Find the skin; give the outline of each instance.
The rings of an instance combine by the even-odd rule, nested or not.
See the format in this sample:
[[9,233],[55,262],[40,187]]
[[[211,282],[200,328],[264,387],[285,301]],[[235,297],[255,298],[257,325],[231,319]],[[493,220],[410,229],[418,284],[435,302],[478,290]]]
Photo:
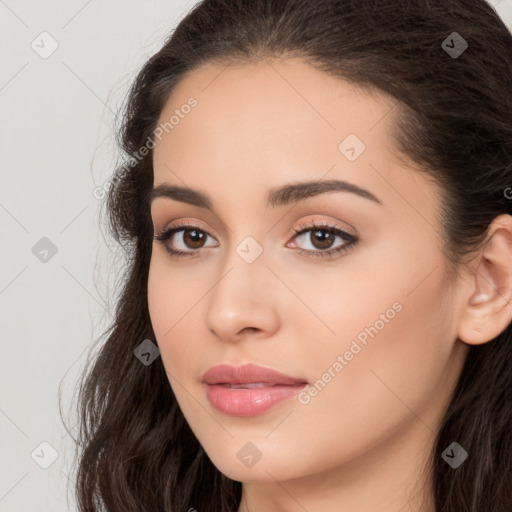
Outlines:
[[[190,187],[208,194],[215,205],[212,211],[160,196],[150,204],[155,234],[185,221],[208,233],[205,242],[193,245],[183,230],[165,243],[175,249],[200,252],[194,257],[172,258],[160,241],[154,241],[148,283],[148,301],[151,320],[169,381],[185,418],[216,467],[230,478],[243,482],[243,498],[239,511],[309,511],[380,512],[434,511],[431,482],[426,466],[439,425],[459,376],[470,345],[490,341],[511,322],[511,216],[500,216],[490,228],[490,239],[456,280],[447,279],[447,262],[442,251],[439,188],[395,151],[391,137],[395,101],[382,94],[366,92],[317,70],[298,59],[261,61],[237,66],[205,65],[185,77],[171,95],[159,119],[164,122],[193,95],[199,104],[156,144],[154,151],[154,187],[164,183]],[[224,362],[236,365],[252,362],[313,383],[322,377],[365,328],[373,325],[396,302],[403,307],[349,362],[306,405],[293,398],[255,417],[230,417],[214,409],[208,401],[200,379],[208,368]],[[266,190],[300,180],[340,178],[372,192],[382,204],[342,191],[326,193],[274,208],[265,206]],[[297,253],[298,248],[317,252],[344,244],[338,236],[328,245],[315,244],[314,230],[297,237],[292,229],[311,220],[326,222],[359,237],[358,245],[329,259]],[[357,159],[350,162],[337,147],[352,132],[367,146]],[[255,239],[264,252],[249,264],[235,250],[248,235]],[[247,442],[254,443],[263,457],[251,467],[246,467],[236,455]]]

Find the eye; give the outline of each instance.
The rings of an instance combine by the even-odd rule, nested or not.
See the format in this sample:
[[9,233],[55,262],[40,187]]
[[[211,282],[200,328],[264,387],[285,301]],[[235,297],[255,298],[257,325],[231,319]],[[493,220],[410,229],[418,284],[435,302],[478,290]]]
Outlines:
[[[314,257],[323,257],[328,258],[344,251],[347,251],[357,243],[359,239],[355,236],[335,226],[324,223],[319,224],[315,223],[309,224],[301,224],[294,231],[295,235],[293,240],[297,240],[302,239],[302,243],[310,243],[313,249],[296,249],[301,254],[310,255]],[[200,255],[200,249],[204,248],[206,239],[210,236],[207,232],[191,224],[183,224],[177,226],[171,227],[156,235],[155,239],[163,244],[167,252],[173,257],[179,257],[186,256],[195,257]],[[176,249],[169,244],[169,241],[174,242],[174,236],[181,232],[181,236],[176,236],[184,247]],[[341,245],[334,248],[331,247],[337,237],[342,241]]]
[[[205,240],[209,235],[203,230],[191,224],[182,224],[165,230],[155,236],[155,240],[156,240],[162,243],[171,256],[197,256],[199,252],[198,250],[204,247]],[[180,240],[185,249],[189,246],[192,250],[175,249],[170,246],[169,241],[174,241],[175,235],[182,232],[181,236],[176,236],[177,239]]]
[[[347,251],[355,246],[359,239],[355,236],[335,226],[324,223],[318,224],[314,222],[310,224],[303,224],[299,226],[294,231],[296,235],[294,239],[300,240],[307,245],[309,243],[313,249],[298,249],[299,253],[313,256],[314,257],[324,257],[328,258],[342,252]],[[332,247],[336,238],[341,239],[342,243],[336,247]]]

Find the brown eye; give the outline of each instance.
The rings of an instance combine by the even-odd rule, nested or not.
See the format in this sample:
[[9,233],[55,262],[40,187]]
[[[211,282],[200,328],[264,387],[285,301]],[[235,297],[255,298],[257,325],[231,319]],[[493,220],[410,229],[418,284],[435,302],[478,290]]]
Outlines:
[[197,229],[194,228],[190,229],[186,229],[182,230],[184,233],[182,238],[186,246],[192,249],[198,249],[202,247],[206,238],[205,233]]
[[[310,225],[302,225],[296,230],[294,239],[304,239],[301,245],[308,242],[312,248],[308,249],[297,248],[299,253],[315,257],[332,257],[337,254],[350,249],[358,242],[359,238],[334,226],[314,224]],[[193,225],[182,225],[169,228],[158,234],[154,238],[159,241],[170,255],[174,257],[183,256],[195,257],[202,255],[202,247],[209,247],[205,244],[208,237],[213,238],[205,231]],[[340,239],[341,243],[331,248],[337,239]],[[219,246],[214,244],[213,247]]]
[[[293,238],[299,241],[302,246],[309,244],[312,247],[304,249],[302,248],[297,249],[300,254],[310,255],[316,257],[330,257],[354,247],[358,241],[357,237],[346,232],[334,226],[326,225],[319,225],[314,223],[310,225],[302,224],[295,230],[296,236]],[[333,246],[337,238],[342,242]]]
[[181,225],[170,228],[155,236],[155,239],[162,243],[166,250],[172,255],[197,255],[205,245],[206,240],[209,235],[204,231],[194,226]]
[[335,237],[333,233],[326,231],[328,230],[316,229],[318,230],[311,231],[310,239],[314,247],[321,250],[330,248],[334,241]]

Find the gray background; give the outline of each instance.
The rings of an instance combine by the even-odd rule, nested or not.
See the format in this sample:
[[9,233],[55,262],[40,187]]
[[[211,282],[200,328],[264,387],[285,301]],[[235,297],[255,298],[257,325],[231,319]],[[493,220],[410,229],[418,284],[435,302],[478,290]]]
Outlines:
[[[122,258],[101,225],[102,186],[107,185],[118,155],[113,135],[118,111],[134,75],[146,59],[160,47],[164,38],[196,0],[138,1],[130,0],[32,1],[0,0],[1,73],[0,77],[1,155],[0,221],[2,228],[2,263],[0,267],[0,312],[2,324],[0,372],[0,429],[1,435],[0,512],[52,512],[76,510],[72,492],[68,492],[68,479],[74,475],[73,445],[60,420],[58,394],[61,390],[62,411],[72,432],[76,429],[71,401],[76,392],[77,378],[85,366],[87,354],[108,323],[118,289],[116,281]],[[512,31],[512,0],[495,0],[491,1]],[[57,50],[47,55],[57,43]]]

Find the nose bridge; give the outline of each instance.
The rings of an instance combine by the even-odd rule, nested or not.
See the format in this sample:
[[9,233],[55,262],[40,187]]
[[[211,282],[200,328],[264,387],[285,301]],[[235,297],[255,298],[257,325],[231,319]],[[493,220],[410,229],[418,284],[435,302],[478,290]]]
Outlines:
[[272,330],[275,326],[277,312],[274,305],[275,294],[269,293],[269,279],[274,278],[268,268],[263,245],[251,235],[247,235],[232,244],[228,252],[222,259],[217,279],[210,298],[206,318],[207,326],[221,338],[228,339],[235,337],[239,331],[245,328],[251,328],[261,330]]
[[[232,214],[235,220],[228,228],[227,239],[225,243],[228,248],[225,255],[223,255],[223,268],[225,272],[232,267],[239,268],[245,274],[246,272],[249,276],[255,272],[263,274],[269,270],[264,267],[267,259],[265,250],[270,250],[267,243],[268,239],[265,232],[265,220],[263,215],[258,215],[252,224],[244,218],[240,209]],[[261,205],[254,205],[251,211],[258,211]]]
[[247,300],[251,301],[257,298],[258,284],[262,284],[266,279],[265,274],[270,272],[266,267],[267,262],[264,253],[264,246],[252,236],[248,235],[241,239],[241,241],[232,243],[226,255],[222,258],[222,262],[219,274],[220,279],[215,286],[214,292],[218,295],[230,295],[234,293],[239,301],[244,302]]

